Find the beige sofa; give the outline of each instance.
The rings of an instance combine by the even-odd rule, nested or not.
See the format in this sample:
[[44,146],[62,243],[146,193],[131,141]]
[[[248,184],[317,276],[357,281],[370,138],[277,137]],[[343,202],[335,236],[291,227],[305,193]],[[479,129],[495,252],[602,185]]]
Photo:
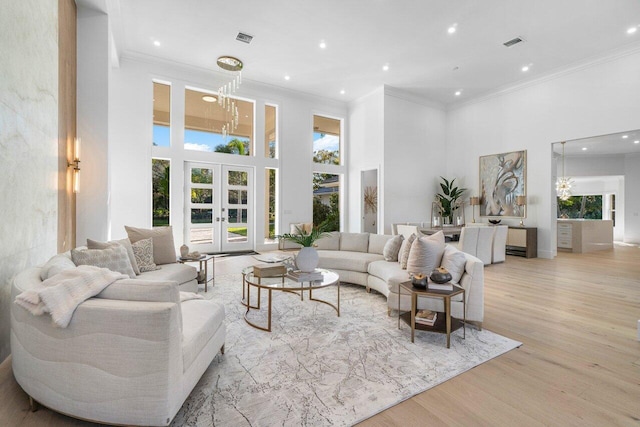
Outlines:
[[[103,423],[125,425],[168,425],[217,353],[224,350],[226,329],[224,322],[225,314],[223,305],[217,301],[198,299],[181,302],[179,290],[197,290],[196,272],[193,267],[181,264],[164,264],[156,271],[143,273],[135,278],[114,282],[99,294],[78,306],[68,327],[64,329],[53,327],[50,316],[34,316],[14,303],[11,308],[11,343],[13,372],[18,383],[31,398],[49,408],[74,417]],[[12,287],[12,301],[20,293],[41,283],[41,267],[34,267],[22,272],[15,277]]]
[[[397,261],[386,261],[382,254],[386,242],[394,236],[365,233],[346,233],[334,232],[317,241],[317,247],[320,258],[319,267],[329,269],[338,273],[342,282],[357,284],[367,287],[367,291],[375,290],[387,297],[388,306],[390,310],[398,310],[398,288],[400,283],[410,280],[407,270],[403,270]],[[466,261],[465,270],[459,282],[466,292],[466,318],[481,328],[484,312],[484,264],[478,258],[465,253]],[[419,301],[419,308],[443,311],[442,300],[422,298]],[[463,304],[461,298],[453,298],[452,303],[452,315],[459,318],[463,318]],[[400,306],[401,310],[409,310],[410,304],[410,295],[401,297]],[[455,247],[448,245],[450,251],[458,251]]]

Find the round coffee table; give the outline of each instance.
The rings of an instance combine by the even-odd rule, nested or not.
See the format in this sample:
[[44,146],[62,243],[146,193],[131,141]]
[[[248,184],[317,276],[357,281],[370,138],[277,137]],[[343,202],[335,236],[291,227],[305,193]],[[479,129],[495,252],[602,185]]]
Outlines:
[[[253,267],[247,267],[243,272],[243,297],[246,286],[246,297],[241,303],[247,307],[244,317],[245,321],[251,326],[258,329],[271,332],[272,310],[272,291],[280,291],[294,293],[300,296],[301,301],[304,301],[304,293],[308,291],[308,298],[309,300],[326,304],[333,308],[337,313],[338,318],[340,315],[340,283],[338,274],[329,270],[319,269],[315,269],[322,274],[322,280],[310,281],[297,281],[284,274],[280,274],[267,277],[258,277],[254,275]],[[262,289],[266,290],[268,294],[267,315],[267,326],[261,326],[249,320],[247,316],[252,309],[260,310],[261,306],[260,302]],[[324,288],[336,285],[337,291],[337,300],[335,305],[331,302],[313,297],[313,290]],[[255,305],[251,305],[251,288],[257,288],[257,297]]]

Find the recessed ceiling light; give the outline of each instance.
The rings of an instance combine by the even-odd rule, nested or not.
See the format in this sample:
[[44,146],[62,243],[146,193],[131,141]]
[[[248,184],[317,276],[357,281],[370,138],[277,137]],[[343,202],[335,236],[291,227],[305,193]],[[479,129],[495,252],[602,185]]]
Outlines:
[[637,27],[629,27],[631,28],[627,29],[627,34],[632,34],[636,33],[637,29]]
[[156,40],[153,42],[154,46],[158,47],[162,45],[161,44],[160,41]]
[[586,147],[582,147],[582,151],[586,151],[589,149]]
[[455,96],[460,96],[461,95],[461,91],[456,91],[455,94]]
[[457,23],[455,23],[447,29],[448,34],[454,34],[457,30]]
[[284,79],[288,81],[289,79],[290,81],[290,76],[289,75],[285,75],[284,78]]
[[389,70],[389,66],[390,65],[386,64],[384,65],[383,65],[382,69],[384,70],[382,71],[387,71]]
[[342,89],[341,91],[340,89],[340,94],[344,95],[346,93],[344,89]]
[[325,41],[323,40],[319,43],[319,47],[322,49],[325,49],[327,46]]
[[527,65],[526,65],[521,68],[522,72],[526,72],[528,71],[530,67]]
[[640,140],[636,140],[635,139],[634,144],[639,144],[640,142]]
[[628,137],[628,135],[624,135],[623,134],[622,139],[627,139]]
[[217,99],[215,96],[211,95],[203,95],[202,98],[202,100],[209,103],[213,103],[217,101]]

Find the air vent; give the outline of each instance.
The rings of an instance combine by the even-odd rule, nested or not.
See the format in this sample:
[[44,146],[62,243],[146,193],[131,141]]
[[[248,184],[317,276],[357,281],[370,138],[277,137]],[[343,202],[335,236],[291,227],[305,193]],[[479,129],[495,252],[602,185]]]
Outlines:
[[504,46],[509,47],[525,41],[522,38],[518,37],[517,37],[515,38],[503,43]]
[[252,42],[253,36],[240,32],[239,32],[236,38],[236,40],[243,42],[248,44]]

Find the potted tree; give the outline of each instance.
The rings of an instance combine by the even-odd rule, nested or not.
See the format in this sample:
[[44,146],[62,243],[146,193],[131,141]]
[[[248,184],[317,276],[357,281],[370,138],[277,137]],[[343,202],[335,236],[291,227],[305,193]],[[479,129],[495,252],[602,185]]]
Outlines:
[[462,201],[457,201],[467,189],[465,188],[459,188],[454,186],[455,178],[449,181],[443,177],[440,177],[442,181],[440,185],[442,192],[435,195],[442,209],[442,214],[445,219],[448,219],[449,224],[453,223],[453,211]]
[[315,248],[315,242],[328,234],[325,230],[324,223],[317,227],[313,226],[309,232],[296,226],[295,228],[297,232],[296,234],[289,233],[278,236],[281,238],[301,245],[302,247],[295,259],[296,268],[303,272],[313,272],[317,266],[319,261],[319,256]]

